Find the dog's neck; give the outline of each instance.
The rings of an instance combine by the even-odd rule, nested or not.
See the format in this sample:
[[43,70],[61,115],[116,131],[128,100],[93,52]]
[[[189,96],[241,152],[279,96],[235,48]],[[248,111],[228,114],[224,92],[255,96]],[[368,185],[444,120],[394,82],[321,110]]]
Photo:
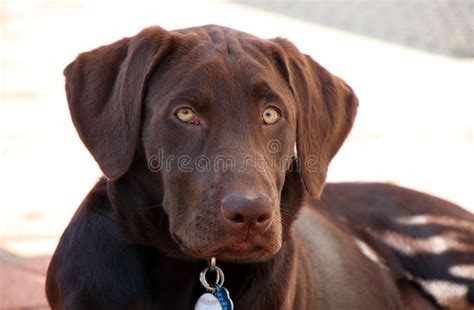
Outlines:
[[[257,263],[243,264],[228,262],[218,262],[219,267],[224,271],[226,279],[224,285],[229,291],[234,303],[240,308],[249,308],[288,309],[298,301],[299,290],[308,285],[306,279],[301,279],[301,273],[295,268],[300,268],[296,261],[297,251],[293,240],[287,240],[278,253],[266,261]],[[199,274],[207,265],[206,261],[187,260],[171,257],[159,249],[148,247],[143,247],[150,287],[154,294],[155,302],[165,307],[179,309],[192,308],[199,297],[205,290],[199,282]],[[272,296],[272,300],[260,300],[254,292],[265,292],[265,296]]]

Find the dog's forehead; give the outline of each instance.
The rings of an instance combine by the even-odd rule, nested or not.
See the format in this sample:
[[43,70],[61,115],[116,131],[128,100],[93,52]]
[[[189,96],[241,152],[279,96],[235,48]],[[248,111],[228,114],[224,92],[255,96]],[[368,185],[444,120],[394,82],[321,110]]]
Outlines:
[[237,62],[238,67],[245,67],[243,71],[249,70],[252,67],[257,67],[256,64],[267,66],[271,65],[269,61],[276,47],[275,43],[269,40],[262,39],[247,33],[224,27],[212,25],[179,30],[175,33],[175,37],[178,49],[187,54],[187,58],[191,59],[194,65],[199,65],[205,63],[211,64],[213,62],[223,64],[224,59],[228,64],[232,61]]
[[175,62],[180,67],[175,72],[181,72],[180,81],[188,80],[190,85],[220,85],[233,82],[244,88],[251,88],[255,86],[284,87],[274,59],[274,54],[278,48],[277,44],[269,40],[261,39],[250,34],[219,26],[211,25],[186,29],[177,31],[178,35],[176,38],[177,52],[174,56]]
[[238,42],[243,43],[255,42],[259,41],[260,43],[264,44],[270,40],[261,39],[251,34],[240,31],[230,28],[214,25],[207,25],[205,26],[195,27],[172,31],[172,33],[176,33],[180,35],[184,40],[189,40],[189,42],[195,44],[197,40],[200,43],[206,43],[210,46],[226,46],[226,45]]
[[206,106],[231,100],[247,104],[251,108],[258,102],[277,100],[283,104],[292,100],[291,91],[278,69],[272,54],[279,46],[270,40],[260,39],[252,35],[225,27],[211,25],[202,27],[190,28],[169,32],[174,36],[175,46],[170,56],[169,65],[165,65],[166,70],[158,70],[151,82],[151,91],[147,93],[149,98],[156,98],[151,102],[165,102],[159,109],[164,111],[177,102],[187,102],[193,104]]

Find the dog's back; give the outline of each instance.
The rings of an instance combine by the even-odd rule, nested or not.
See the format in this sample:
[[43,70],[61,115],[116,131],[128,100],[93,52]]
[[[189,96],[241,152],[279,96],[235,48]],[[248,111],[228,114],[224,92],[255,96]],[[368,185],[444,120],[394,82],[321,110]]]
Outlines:
[[388,184],[376,183],[341,183],[327,185],[320,202],[313,202],[332,214],[358,237],[376,250],[390,267],[397,278],[401,293],[405,290],[408,282],[416,286],[420,293],[429,300],[431,295],[439,305],[452,309],[472,309],[474,305],[474,215],[452,203],[420,192]]

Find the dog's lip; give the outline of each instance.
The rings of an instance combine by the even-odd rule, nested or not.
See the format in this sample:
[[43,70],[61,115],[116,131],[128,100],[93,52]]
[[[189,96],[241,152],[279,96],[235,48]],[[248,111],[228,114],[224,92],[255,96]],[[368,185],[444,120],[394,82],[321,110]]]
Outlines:
[[243,242],[232,242],[224,244],[219,247],[211,249],[197,251],[187,246],[185,242],[176,234],[172,234],[176,242],[180,247],[183,253],[185,253],[197,259],[208,259],[211,257],[215,257],[222,260],[229,261],[246,261],[261,260],[272,255],[268,249],[259,243],[245,241]]
[[239,245],[234,247],[226,247],[222,248],[209,256],[211,257],[215,257],[219,260],[230,262],[237,262],[244,263],[264,261],[273,256],[276,253],[271,253],[263,247],[258,245],[247,245],[243,246]]
[[232,253],[243,253],[243,254],[251,252],[260,251],[264,250],[264,248],[260,245],[248,242],[241,242],[243,243],[238,243],[234,245],[226,246],[223,247],[218,250],[219,252]]
[[214,256],[226,260],[240,260],[250,258],[254,258],[259,257],[268,253],[260,246],[247,244],[249,245],[238,245],[234,247],[224,247],[214,252]]

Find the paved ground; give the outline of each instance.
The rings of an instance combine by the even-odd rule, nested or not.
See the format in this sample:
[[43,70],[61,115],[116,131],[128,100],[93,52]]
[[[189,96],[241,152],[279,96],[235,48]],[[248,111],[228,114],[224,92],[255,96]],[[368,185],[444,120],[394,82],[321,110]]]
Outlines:
[[330,180],[370,180],[394,182],[435,194],[474,210],[472,187],[474,176],[473,92],[474,66],[472,58],[453,58],[436,55],[346,32],[282,14],[277,14],[253,7],[216,0],[177,2],[165,5],[156,1],[135,0],[133,6],[118,1],[68,0],[0,0],[1,45],[0,122],[0,309],[19,307],[47,307],[43,292],[44,275],[49,257],[76,207],[101,173],[80,142],[70,122],[64,95],[62,70],[78,53],[135,33],[145,26],[157,24],[169,29],[209,23],[223,24],[265,37],[283,36],[292,40],[305,52],[310,54],[327,68],[345,78],[357,92],[361,105],[356,126],[348,141],[334,161],[330,171]]
[[328,26],[420,49],[433,53],[437,53],[457,57],[474,57],[474,2],[470,0],[435,1],[431,0],[337,0],[333,1],[325,0],[235,0],[235,2],[257,7]]

